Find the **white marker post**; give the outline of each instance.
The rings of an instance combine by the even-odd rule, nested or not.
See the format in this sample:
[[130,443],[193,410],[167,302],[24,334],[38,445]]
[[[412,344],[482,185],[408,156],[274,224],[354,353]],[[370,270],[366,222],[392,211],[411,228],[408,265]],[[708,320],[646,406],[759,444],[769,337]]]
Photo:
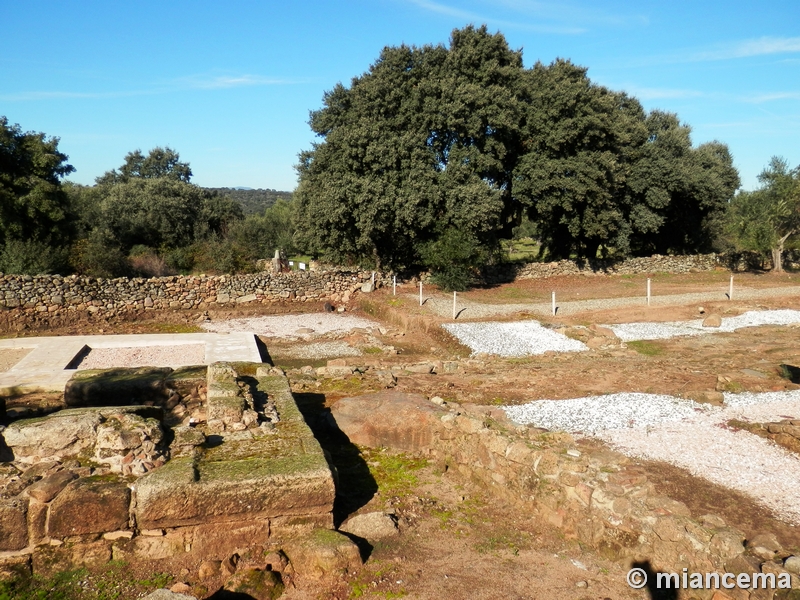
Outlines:
[[647,297],[647,306],[650,306],[651,298],[651,281],[649,277],[647,280],[647,289],[646,293]]
[[396,275],[394,275],[393,278],[393,296],[396,296]]
[[374,288],[375,280],[375,272],[372,272],[372,277],[371,282]]
[[729,295],[729,301],[733,300],[732,299],[733,293],[733,279],[734,279],[733,275],[731,275],[729,285],[729,292],[728,297]]
[[555,291],[553,291],[552,294],[552,315],[555,316],[556,314],[556,298]]
[[453,293],[453,317],[454,321],[456,319],[457,311],[457,293],[455,290]]
[[421,281],[420,280],[419,297],[419,305],[422,306],[423,302],[423,285]]

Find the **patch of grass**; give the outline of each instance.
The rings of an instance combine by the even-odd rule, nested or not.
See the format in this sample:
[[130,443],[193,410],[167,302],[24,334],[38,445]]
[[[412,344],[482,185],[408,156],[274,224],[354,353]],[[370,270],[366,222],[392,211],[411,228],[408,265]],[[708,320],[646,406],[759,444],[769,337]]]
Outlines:
[[176,323],[151,323],[147,325],[147,329],[152,333],[207,333],[204,329],[197,325],[182,323],[184,324]]
[[362,449],[363,456],[369,467],[370,472],[378,486],[379,492],[385,496],[402,496],[411,492],[418,482],[417,472],[427,466],[428,461],[423,458],[401,453],[397,454],[386,451],[367,449]]
[[501,530],[488,535],[475,545],[476,550],[482,554],[497,552],[505,550],[509,550],[515,556],[519,554],[519,551],[525,547],[525,541],[519,531],[505,530]]
[[663,354],[664,350],[660,345],[648,340],[636,340],[634,341],[627,342],[627,346],[633,349],[640,354],[647,356],[655,356]]
[[119,600],[141,596],[156,589],[165,587],[173,581],[172,575],[164,573],[155,573],[146,579],[138,580],[131,575],[128,565],[122,561],[112,561],[96,571],[84,568],[62,571],[49,576],[34,575],[30,577],[22,577],[8,581],[0,582],[0,600]]
[[369,346],[361,349],[364,354],[373,355],[382,354],[383,352],[382,348],[373,346]]

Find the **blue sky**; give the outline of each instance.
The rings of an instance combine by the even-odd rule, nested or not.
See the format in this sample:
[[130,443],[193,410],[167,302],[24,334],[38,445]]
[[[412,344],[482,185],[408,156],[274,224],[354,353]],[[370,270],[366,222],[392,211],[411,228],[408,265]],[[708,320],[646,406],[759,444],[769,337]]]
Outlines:
[[692,127],[695,145],[715,138],[729,145],[746,190],[757,186],[756,177],[773,154],[785,157],[793,167],[800,162],[800,3],[796,0],[768,1],[762,5],[741,1],[595,1],[539,2],[518,0],[401,0],[281,2],[265,1],[159,1],[119,2],[83,0],[76,2],[0,0],[0,113],[24,129],[60,137],[60,146],[77,170],[69,179],[88,184],[102,173],[121,164],[127,151],[170,145],[192,164],[195,183],[205,186],[243,186],[292,190],[296,185],[295,165],[298,152],[309,147],[314,138],[307,125],[309,110],[320,108],[323,92],[366,71],[385,45],[447,43],[451,30],[472,23],[503,32],[512,48],[522,48],[526,66],[563,57],[589,68],[589,75],[595,82],[636,95],[648,110],[657,108],[673,112]]

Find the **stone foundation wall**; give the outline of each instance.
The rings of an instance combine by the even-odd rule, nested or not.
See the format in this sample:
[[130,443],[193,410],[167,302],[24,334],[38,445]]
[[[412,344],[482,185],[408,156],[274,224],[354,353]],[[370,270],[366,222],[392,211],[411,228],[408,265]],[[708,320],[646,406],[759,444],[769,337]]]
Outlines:
[[[570,435],[513,425],[500,409],[427,400],[423,395],[384,392],[341,400],[332,407],[332,420],[356,444],[425,454],[444,471],[455,471],[520,507],[521,512],[543,520],[560,529],[568,539],[576,539],[610,559],[627,562],[648,561],[658,570],[679,571],[685,567],[694,572],[784,572],[783,559],[788,555],[771,534],[758,534],[746,542],[744,533],[729,525],[718,515],[692,515],[687,505],[657,493],[643,470],[615,451],[578,446]],[[800,587],[800,578],[792,574],[792,587]]]
[[[163,415],[161,406],[87,407],[63,410],[41,418],[18,420],[0,428],[0,483],[0,579],[15,573],[45,573],[88,564],[101,564],[109,560],[159,560],[184,555],[199,560],[221,560],[236,553],[284,541],[316,528],[333,529],[334,480],[323,452],[297,408],[285,377],[267,365],[252,365],[255,374],[240,376],[228,365],[219,362],[209,368],[207,401],[201,406],[202,418],[187,417],[173,425],[169,449],[162,444],[171,414]],[[111,398],[122,390],[118,381],[110,388],[107,376],[105,394]],[[150,467],[136,472],[124,468],[138,459]],[[104,372],[97,371],[94,387],[101,387]],[[72,388],[94,384],[86,377]],[[228,408],[223,416],[214,408]],[[238,403],[238,412],[229,408]]]

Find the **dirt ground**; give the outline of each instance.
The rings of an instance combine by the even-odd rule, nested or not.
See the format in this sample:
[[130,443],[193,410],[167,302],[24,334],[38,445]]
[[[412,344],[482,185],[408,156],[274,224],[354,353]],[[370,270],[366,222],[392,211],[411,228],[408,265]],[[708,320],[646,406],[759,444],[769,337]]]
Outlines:
[[[451,474],[437,473],[432,465],[419,467],[401,487],[380,468],[382,458],[364,455],[376,487],[362,487],[357,480],[342,488],[337,508],[340,518],[355,510],[395,508],[400,519],[402,535],[374,546],[363,569],[353,577],[310,588],[289,589],[285,597],[291,600],[342,598],[533,598],[610,599],[647,598],[646,593],[630,590],[624,582],[628,566],[607,562],[560,536],[558,532],[497,502],[486,489],[475,488]],[[795,327],[762,327],[709,335],[629,344],[608,349],[520,358],[476,357],[437,327],[446,320],[426,312],[409,299],[391,296],[391,290],[378,290],[348,312],[376,319],[387,331],[383,335],[358,333],[334,338],[371,350],[351,361],[387,366],[418,361],[460,359],[463,373],[397,376],[396,389],[465,402],[485,404],[515,404],[543,398],[559,399],[616,392],[647,392],[683,395],[699,391],[763,391],[799,388],[781,375],[780,364],[800,365],[799,329]],[[747,533],[772,530],[788,548],[800,549],[800,532],[780,521],[752,499],[694,477],[680,469],[660,463],[640,463],[660,492],[686,503],[694,514],[717,513]],[[644,291],[645,276],[572,276],[520,282],[465,292],[466,299],[489,304],[547,301],[551,289],[557,289],[564,300],[632,296]],[[48,324],[45,330],[29,327],[6,335],[67,335],[77,333],[152,333],[197,331],[197,313],[152,313],[144,320],[92,320]],[[568,326],[639,321],[666,321],[698,318],[698,305],[649,308],[645,306],[589,312],[550,320],[548,324]],[[301,403],[305,394],[322,397],[324,404],[381,387],[373,377],[340,379],[312,385],[289,374]],[[724,272],[652,276],[654,292],[676,294],[726,287],[730,275]],[[731,316],[753,309],[800,308],[800,298],[788,295],[755,302],[720,302],[704,304],[705,312]],[[273,362],[287,369],[326,365],[326,361],[291,358],[292,343],[264,339]],[[800,285],[799,274],[736,274],[737,286],[778,287]],[[252,314],[323,310],[320,306],[306,304],[248,310]],[[210,312],[212,320],[243,315],[243,311]],[[347,472],[348,458],[340,456],[340,472]],[[408,463],[400,463],[399,471],[409,471]]]

